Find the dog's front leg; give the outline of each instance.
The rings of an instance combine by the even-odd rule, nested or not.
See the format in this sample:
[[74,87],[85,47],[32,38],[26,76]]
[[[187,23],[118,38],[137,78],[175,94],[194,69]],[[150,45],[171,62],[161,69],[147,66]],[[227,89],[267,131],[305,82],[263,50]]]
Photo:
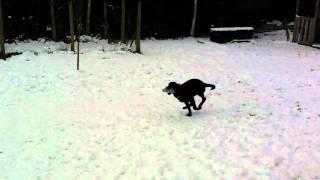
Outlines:
[[183,102],[186,104],[189,104],[182,108],[183,109],[187,109],[189,105],[190,106],[191,105],[187,102]]
[[183,109],[188,109],[188,113],[187,116],[192,116],[192,112],[190,106],[190,104],[186,102],[185,103],[186,107]]
[[192,106],[194,110],[200,110],[196,105],[194,98],[192,97],[190,101],[190,106]]

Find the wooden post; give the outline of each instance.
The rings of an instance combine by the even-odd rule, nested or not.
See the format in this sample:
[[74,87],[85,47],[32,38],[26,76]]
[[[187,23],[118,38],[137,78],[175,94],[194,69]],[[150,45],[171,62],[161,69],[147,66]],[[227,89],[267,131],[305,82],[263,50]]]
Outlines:
[[137,53],[141,53],[140,40],[141,36],[140,38],[141,34],[141,0],[138,0],[138,4],[137,17],[137,22],[136,37],[136,51]]
[[126,42],[125,37],[125,0],[122,0],[121,7],[121,43],[126,43],[125,40]]
[[109,27],[108,22],[108,0],[104,0],[104,6],[103,4],[104,8],[104,24],[103,22],[104,30],[104,39],[105,39],[107,40],[109,35],[108,32],[108,25]]
[[51,16],[52,30],[51,28],[52,32],[52,37],[54,41],[57,41],[56,26],[55,19],[55,15],[54,4],[55,4],[54,0],[50,0],[50,8]]
[[86,34],[89,35],[90,33],[90,21],[91,7],[91,0],[88,0],[87,8],[87,12],[86,27]]
[[82,29],[82,13],[83,3],[82,1],[84,0],[78,0],[77,9],[77,44],[78,42],[77,47],[77,70],[79,70],[80,58],[80,37]]
[[0,49],[1,47],[0,52],[0,58],[5,60],[6,58],[5,47],[4,42],[5,44],[4,40],[5,42],[4,35],[3,21],[2,10],[2,0],[0,0]]
[[80,30],[79,30],[81,25],[78,25],[77,41],[77,70],[79,70],[79,66],[80,56]]
[[70,28],[71,44],[71,51],[75,51],[74,40],[74,25],[73,10],[73,0],[69,0],[68,4],[69,12],[69,20]]

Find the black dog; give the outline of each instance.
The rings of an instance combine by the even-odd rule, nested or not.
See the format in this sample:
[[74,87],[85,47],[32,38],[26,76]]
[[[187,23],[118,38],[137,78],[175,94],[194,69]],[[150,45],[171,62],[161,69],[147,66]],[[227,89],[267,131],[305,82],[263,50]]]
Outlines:
[[[182,84],[179,84],[175,82],[170,82],[167,87],[163,90],[163,92],[167,92],[169,96],[170,95],[173,94],[178,100],[185,103],[186,107],[183,107],[183,109],[188,109],[189,112],[188,112],[187,116],[192,116],[191,108],[190,107],[192,106],[194,110],[199,110],[201,109],[203,104],[206,100],[204,96],[205,88],[207,87],[211,87],[211,90],[215,89],[215,85],[207,84],[198,79],[192,79]],[[197,108],[194,98],[197,94],[198,95],[202,98],[202,101]]]

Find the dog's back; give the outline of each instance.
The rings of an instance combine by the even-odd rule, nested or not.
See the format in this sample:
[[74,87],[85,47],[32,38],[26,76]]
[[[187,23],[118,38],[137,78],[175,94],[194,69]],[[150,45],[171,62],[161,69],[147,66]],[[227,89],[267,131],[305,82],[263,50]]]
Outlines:
[[212,87],[211,85],[209,86],[205,83],[198,79],[191,79],[182,84],[181,85],[182,90],[181,91],[187,96],[193,96],[197,95],[202,94],[205,92],[205,88],[208,87]]

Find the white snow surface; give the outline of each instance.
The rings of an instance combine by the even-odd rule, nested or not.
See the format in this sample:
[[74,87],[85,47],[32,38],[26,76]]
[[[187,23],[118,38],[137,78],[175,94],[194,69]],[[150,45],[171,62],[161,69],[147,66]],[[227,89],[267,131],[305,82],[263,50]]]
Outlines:
[[274,20],[271,22],[267,22],[267,24],[270,24],[280,26],[282,25],[282,22],[278,20]]
[[320,44],[315,44],[311,45],[314,47],[320,48]]
[[295,22],[292,22],[288,23],[288,25],[293,26],[295,25]]
[[209,30],[214,31],[237,31],[250,30],[254,30],[254,28],[252,27],[221,27],[219,28],[212,28]]
[[[143,55],[122,51],[120,45],[108,45],[105,41],[92,38],[89,42],[81,44],[81,53],[80,71],[76,71],[76,56],[65,49],[70,47],[63,43],[45,42],[41,40],[6,45],[9,52],[24,52],[0,63],[0,179],[203,179],[320,179],[320,50],[285,41],[285,31],[279,31],[266,34],[259,34],[257,39],[249,43],[218,44],[211,42],[205,38],[189,38],[174,40],[142,40]],[[191,78],[198,78],[208,83],[216,84],[216,90],[206,90],[207,100],[201,111],[193,111],[193,117],[184,116],[188,112],[181,109],[184,105],[161,91],[171,81],[182,83]],[[200,99],[196,98],[198,104]]]

